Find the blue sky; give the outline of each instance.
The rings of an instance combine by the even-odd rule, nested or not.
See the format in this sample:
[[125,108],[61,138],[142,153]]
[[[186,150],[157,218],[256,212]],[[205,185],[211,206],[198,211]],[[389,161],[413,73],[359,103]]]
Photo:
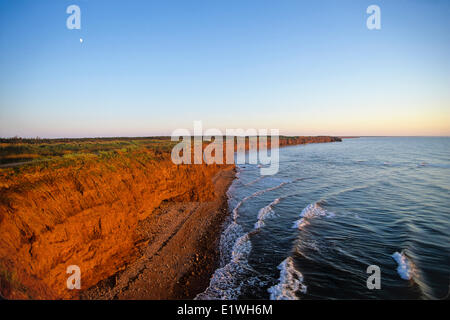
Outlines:
[[[125,136],[165,135],[177,128],[192,128],[194,120],[202,120],[204,128],[279,128],[282,134],[317,135],[450,135],[450,0],[344,1],[284,1],[245,0],[237,1],[202,0],[166,1],[49,0],[45,1],[0,0],[0,136],[47,137]],[[381,9],[381,30],[368,30],[366,26],[366,7],[376,3]],[[81,30],[66,29],[66,7],[76,3],[81,9]]]

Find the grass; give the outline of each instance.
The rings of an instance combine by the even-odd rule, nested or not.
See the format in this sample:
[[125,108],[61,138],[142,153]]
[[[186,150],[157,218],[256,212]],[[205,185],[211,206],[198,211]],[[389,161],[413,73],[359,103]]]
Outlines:
[[0,139],[0,181],[8,177],[12,178],[20,174],[36,172],[49,169],[56,169],[70,167],[75,170],[86,167],[86,165],[96,163],[103,163],[103,168],[115,172],[118,166],[127,167],[133,162],[144,164],[150,161],[157,161],[168,158],[173,147],[178,142],[172,142],[169,137],[151,137],[147,138],[97,138],[75,139],[24,139],[18,138]]
[[[119,156],[126,162],[126,157],[133,157],[139,161],[157,160],[170,155],[171,150],[177,142],[172,142],[169,137],[141,137],[119,138],[90,138],[68,139],[44,139],[36,138],[32,139],[16,138],[0,138],[0,172],[7,170],[15,175],[26,168],[40,169],[74,165],[88,161],[96,160],[101,161],[108,161],[116,158]],[[295,137],[280,136],[280,145],[285,144],[289,144],[303,138],[305,141],[311,137]]]

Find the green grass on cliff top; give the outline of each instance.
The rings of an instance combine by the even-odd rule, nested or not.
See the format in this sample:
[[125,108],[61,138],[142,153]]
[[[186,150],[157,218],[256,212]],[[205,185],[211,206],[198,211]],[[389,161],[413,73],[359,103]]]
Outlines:
[[[173,147],[178,142],[172,142],[168,136],[161,136],[159,137],[132,137],[128,138],[124,137],[108,138],[85,138],[71,139],[67,138],[55,139],[44,139],[36,138],[32,139],[20,138],[0,138],[0,170],[7,168],[16,168],[24,166],[45,166],[50,162],[58,162],[67,165],[75,160],[96,158],[100,160],[106,160],[118,155],[124,155],[135,154],[134,151],[144,148],[148,150],[158,158],[159,156],[168,155]],[[288,140],[300,138],[296,136],[290,137],[284,136],[280,136],[280,140]]]
[[170,141],[170,137],[153,137],[149,138],[94,138],[72,139],[24,139],[20,138],[0,139],[0,167],[4,167],[19,166],[25,164],[35,164],[53,160],[72,159],[78,157],[92,157],[107,158],[118,153],[125,154],[131,151],[146,148],[157,154],[164,154],[169,153],[175,142]]

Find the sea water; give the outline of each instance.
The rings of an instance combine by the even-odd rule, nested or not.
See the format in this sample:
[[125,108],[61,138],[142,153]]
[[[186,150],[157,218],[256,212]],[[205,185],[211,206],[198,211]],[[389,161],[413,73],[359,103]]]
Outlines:
[[[237,177],[228,191],[230,216],[224,227],[220,243],[220,266],[212,276],[209,287],[196,298],[201,299],[435,299],[448,298],[450,279],[450,137],[422,137],[372,138],[345,139],[341,142],[292,146],[280,148],[280,171],[274,176],[260,176],[259,165],[239,165]],[[370,264],[380,267],[380,289],[368,289],[367,284],[367,268]]]

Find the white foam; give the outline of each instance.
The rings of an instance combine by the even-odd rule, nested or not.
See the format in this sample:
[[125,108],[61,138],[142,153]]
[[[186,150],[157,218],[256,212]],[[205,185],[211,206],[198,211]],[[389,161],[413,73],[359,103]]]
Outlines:
[[232,211],[232,215],[234,220],[236,220],[238,217],[238,211],[239,209],[242,205],[244,203],[250,199],[256,197],[265,193],[271,191],[278,189],[287,184],[291,182],[283,182],[279,184],[279,185],[262,190],[256,192],[244,198],[240,201],[238,202],[236,206]]
[[254,227],[257,231],[265,225],[265,219],[268,218],[274,214],[273,206],[274,206],[280,202],[281,200],[281,198],[277,198],[268,205],[260,209],[258,213],[258,219]]
[[227,228],[221,238],[221,268],[216,269],[210,280],[210,284],[206,290],[195,297],[196,300],[214,300],[218,299],[225,300],[233,300],[238,298],[241,293],[243,283],[241,279],[245,278],[250,274],[252,270],[248,263],[248,257],[251,251],[251,243],[248,233],[243,234],[242,227],[233,221]]
[[412,278],[413,272],[413,264],[405,254],[403,250],[401,253],[397,252],[395,252],[392,256],[392,257],[397,263],[398,264],[397,271],[401,278],[405,280],[409,280]]
[[304,208],[300,214],[300,219],[295,222],[292,228],[296,228],[300,229],[309,224],[308,220],[313,218],[316,217],[320,217],[325,216],[323,217],[331,218],[335,216],[336,215],[332,212],[328,211],[323,208],[317,203],[313,203]]
[[297,294],[300,293],[306,294],[307,288],[303,283],[304,279],[302,273],[296,269],[292,257],[288,257],[277,267],[280,271],[279,283],[269,288],[268,291],[270,294],[270,300],[298,300],[299,298]]
[[220,242],[220,246],[221,266],[225,265],[232,259],[232,255],[235,243],[238,239],[244,235],[244,231],[241,225],[237,224],[235,221],[231,221],[227,226],[223,233],[221,235]]
[[[238,224],[239,209],[244,203],[250,199],[258,196],[267,192],[275,190],[291,182],[282,182],[279,185],[256,192],[244,198],[238,202],[232,211],[232,214],[227,226],[221,236],[220,243],[220,255],[221,267],[215,270],[211,278],[208,288],[203,292],[197,295],[195,299],[225,299],[230,300],[237,299],[241,293],[243,285],[246,283],[246,279],[250,278],[251,274],[255,272],[248,263],[248,257],[252,248],[250,237],[251,233],[244,233],[242,226]],[[229,203],[232,197],[231,193],[228,193]]]

